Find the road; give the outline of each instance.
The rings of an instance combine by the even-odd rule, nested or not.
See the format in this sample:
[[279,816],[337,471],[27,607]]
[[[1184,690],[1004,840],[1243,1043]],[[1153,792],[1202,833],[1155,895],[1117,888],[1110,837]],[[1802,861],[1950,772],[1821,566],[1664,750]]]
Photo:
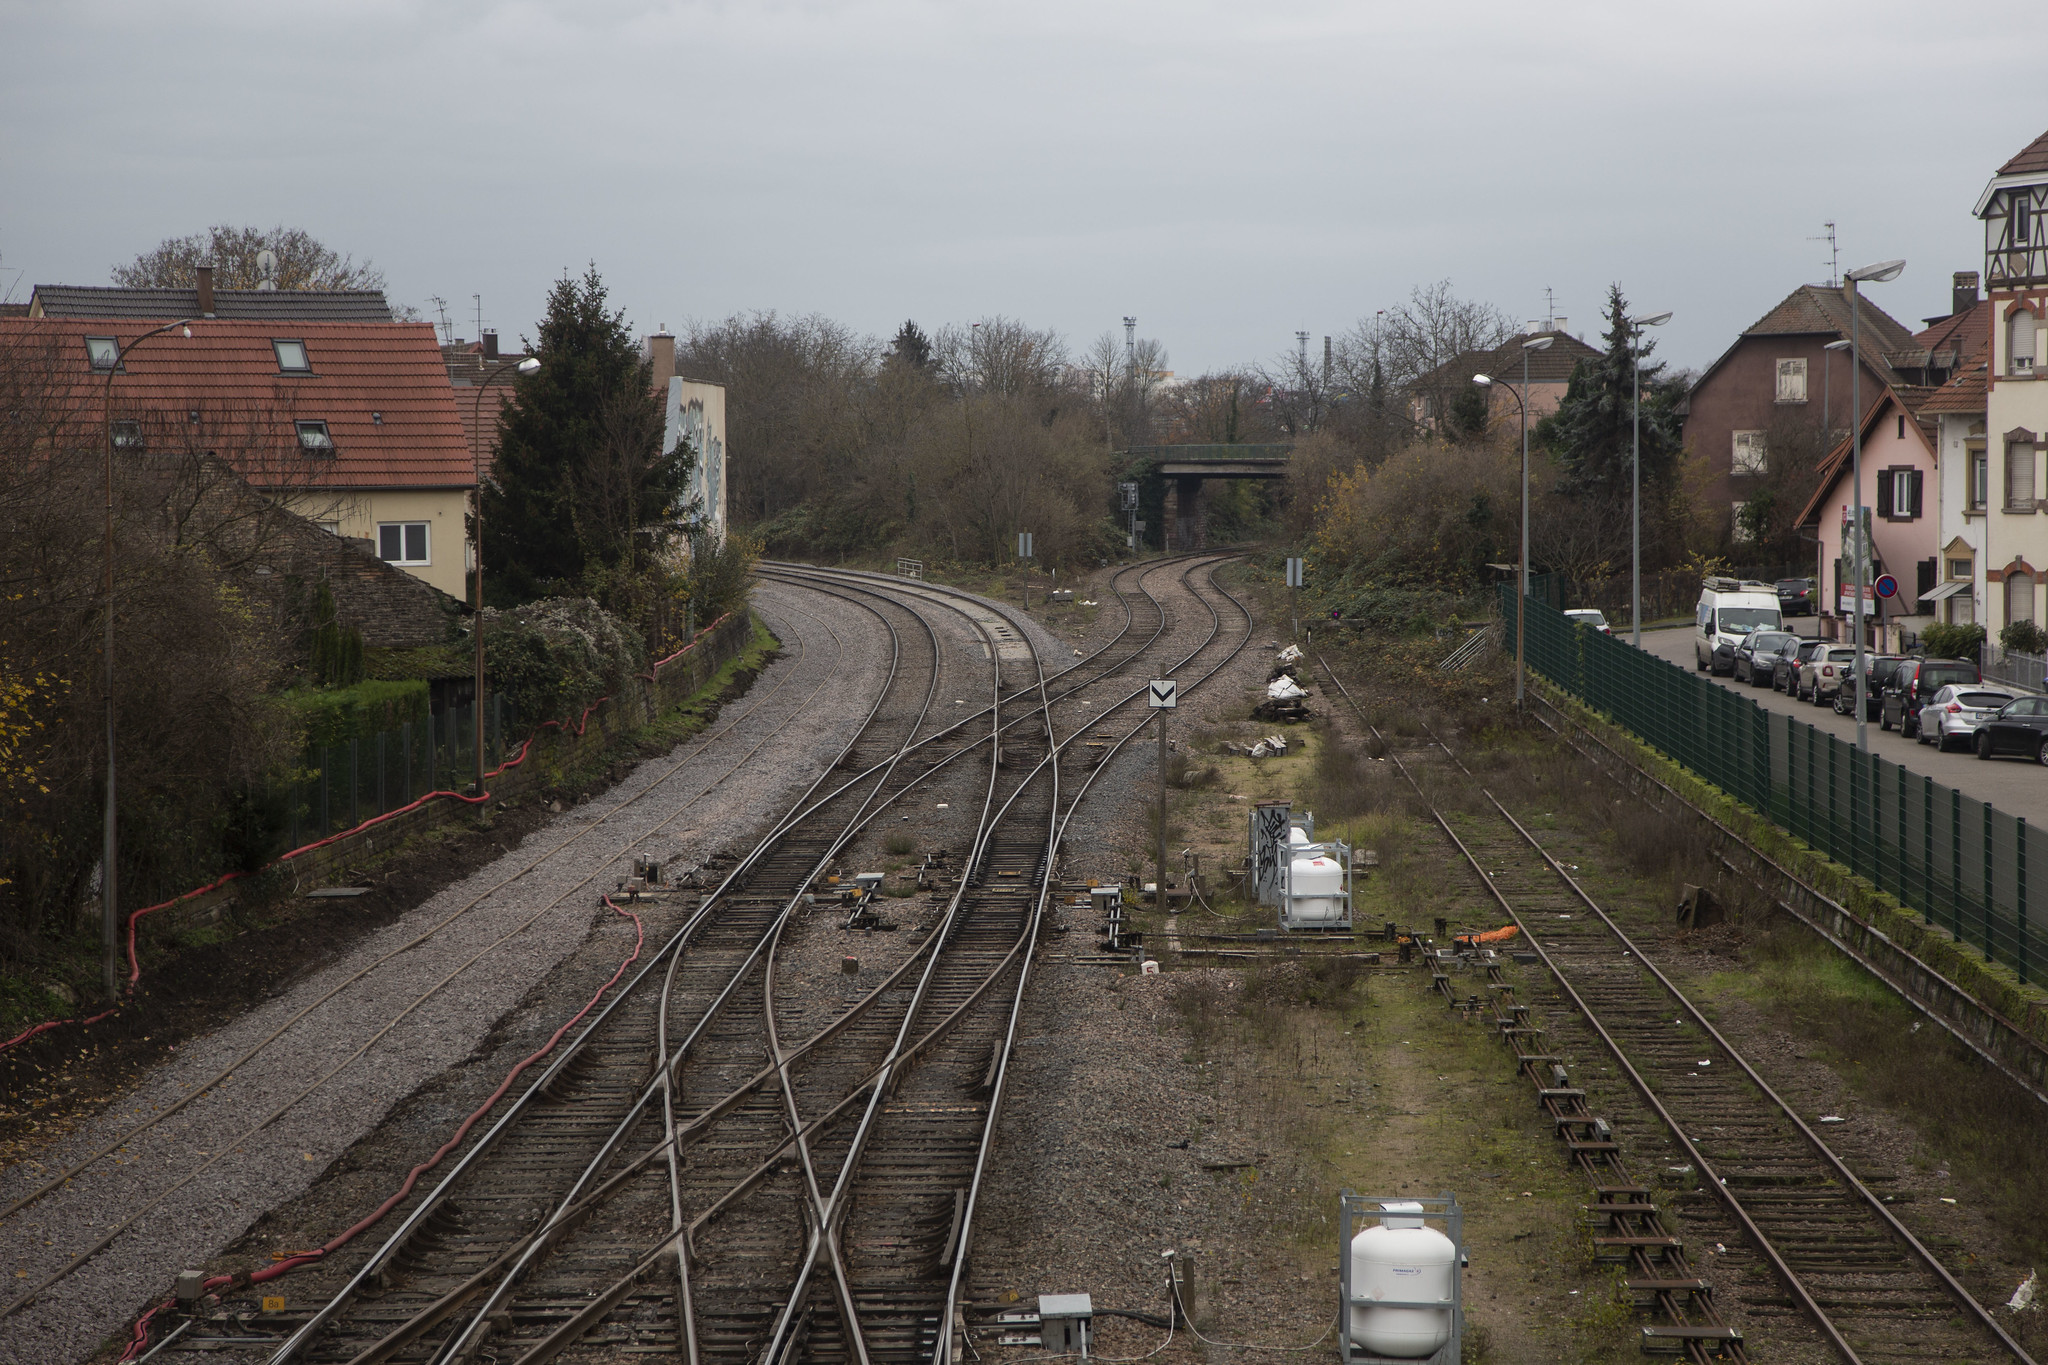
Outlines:
[[[1875,720],[1866,727],[1870,751],[1909,770],[1961,790],[1966,798],[1991,802],[2000,810],[2035,823],[2048,818],[2048,769],[2017,757],[1982,761],[1963,751],[1938,752],[1931,746],[1903,738],[1897,731],[1883,731]],[[1845,740],[1854,742],[1855,719],[1796,700],[1767,688],[1755,688],[1727,677],[1714,677],[1714,682],[1773,710],[1789,713]],[[1688,627],[1643,632],[1644,648],[1657,656],[1692,671],[1696,664],[1692,630]],[[1804,636],[1814,634],[1813,622],[1795,618],[1789,626]],[[1617,630],[1616,637],[1626,641],[1626,632]]]

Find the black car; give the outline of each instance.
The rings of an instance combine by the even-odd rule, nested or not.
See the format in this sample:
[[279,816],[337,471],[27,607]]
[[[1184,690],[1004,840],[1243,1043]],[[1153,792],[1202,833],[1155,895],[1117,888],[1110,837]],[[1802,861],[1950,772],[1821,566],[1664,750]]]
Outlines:
[[1816,610],[1817,584],[1813,578],[1795,578],[1776,581],[1775,587],[1780,603],[1781,618],[1794,615],[1814,615]]
[[1757,630],[1750,633],[1736,650],[1732,667],[1732,676],[1735,680],[1748,682],[1754,686],[1763,686],[1770,682],[1774,665],[1771,658],[1796,636],[1780,631]]
[[1962,660],[1916,658],[1906,660],[1896,668],[1885,690],[1880,722],[1883,729],[1890,730],[1896,725],[1905,738],[1914,738],[1917,734],[1920,708],[1943,686],[1956,683],[1981,684],[1982,678],[1977,665]]
[[[1865,686],[1865,721],[1881,720],[1885,690],[1898,666],[1909,661],[1909,656],[1867,653],[1865,661],[1868,676]],[[1854,679],[1852,675],[1835,694],[1833,708],[1837,714],[1848,716],[1854,711]]]
[[2012,701],[1978,729],[1975,740],[1975,752],[1980,759],[1988,759],[1996,755],[2020,755],[2048,765],[2048,697],[2021,697]]
[[1796,698],[1800,696],[1800,679],[1802,666],[1830,646],[1828,641],[1801,637],[1795,646],[1788,647],[1777,656],[1775,673],[1772,682],[1774,689]]

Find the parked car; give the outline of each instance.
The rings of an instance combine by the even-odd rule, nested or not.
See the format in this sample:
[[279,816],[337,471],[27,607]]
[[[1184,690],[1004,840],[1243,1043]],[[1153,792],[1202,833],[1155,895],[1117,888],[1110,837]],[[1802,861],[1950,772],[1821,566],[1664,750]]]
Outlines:
[[1844,680],[1851,675],[1856,654],[1853,646],[1829,645],[1826,649],[1818,651],[1803,665],[1800,693],[1816,705],[1831,705]]
[[1801,695],[1801,675],[1805,665],[1816,655],[1829,647],[1829,642],[1802,638],[1779,654],[1773,684],[1774,689],[1795,697]]
[[1982,684],[1981,673],[1975,664],[1960,660],[1916,658],[1907,660],[1895,670],[1885,692],[1884,706],[1880,718],[1881,727],[1889,731],[1895,726],[1905,738],[1916,737],[1922,707],[1944,686],[1957,683]]
[[1962,748],[1973,748],[1975,732],[2018,696],[2008,689],[1981,685],[1950,684],[1937,691],[1922,710],[1918,738],[1921,743],[1931,742],[1940,750],[1947,750],[1953,743]]
[[[1885,689],[1897,667],[1912,656],[1866,653],[1865,721],[1881,720]],[[1833,703],[1835,713],[1846,716],[1852,715],[1854,708],[1854,681],[1852,664],[1851,675],[1844,679],[1842,687],[1837,690]]]
[[1759,630],[1752,632],[1736,650],[1732,670],[1732,678],[1757,686],[1769,685],[1774,665],[1770,662],[1771,656],[1797,637],[1782,631]]
[[1596,609],[1572,609],[1564,613],[1567,619],[1576,623],[1587,626],[1603,634],[1612,635],[1612,629],[1601,611]]
[[2011,701],[1977,730],[1974,743],[1976,755],[1981,759],[1989,759],[1995,755],[2018,754],[2048,765],[2048,697],[2026,696]]
[[1813,578],[1791,578],[1777,581],[1775,585],[1782,616],[1789,617],[1795,615],[1814,615],[1816,610],[1817,584]]
[[1697,669],[1723,675],[1732,672],[1734,652],[1746,636],[1759,629],[1780,630],[1782,623],[1778,600],[1771,584],[1719,576],[1704,577],[1702,591],[1695,612],[1695,653]]

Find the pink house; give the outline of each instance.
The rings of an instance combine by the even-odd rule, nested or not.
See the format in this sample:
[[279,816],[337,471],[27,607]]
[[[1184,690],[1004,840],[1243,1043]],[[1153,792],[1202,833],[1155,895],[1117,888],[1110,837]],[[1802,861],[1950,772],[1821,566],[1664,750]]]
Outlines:
[[[1938,478],[1934,439],[1897,388],[1888,385],[1865,419],[1862,435],[1862,499],[1871,532],[1873,559],[1864,593],[1869,643],[1897,648],[1902,630],[1912,632],[1933,619],[1934,607],[1921,600],[1937,588]],[[1817,568],[1823,633],[1833,638],[1849,638],[1854,567],[1842,559],[1842,535],[1852,516],[1851,445],[1845,440],[1823,461],[1820,486],[1800,516],[1799,526],[1817,535]],[[1898,593],[1887,601],[1874,594],[1875,579],[1888,574],[1898,582]],[[1925,393],[1909,390],[1909,396],[1924,398]]]

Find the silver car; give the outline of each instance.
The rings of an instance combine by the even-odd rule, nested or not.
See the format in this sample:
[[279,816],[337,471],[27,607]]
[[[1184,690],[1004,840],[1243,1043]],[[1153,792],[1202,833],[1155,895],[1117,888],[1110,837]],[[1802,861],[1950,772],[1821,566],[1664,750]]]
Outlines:
[[1952,743],[1968,751],[1973,745],[1976,731],[2019,694],[2005,689],[1978,684],[1951,684],[1941,687],[1923,708],[1916,737],[1919,743],[1933,742],[1939,750],[1947,750]]

